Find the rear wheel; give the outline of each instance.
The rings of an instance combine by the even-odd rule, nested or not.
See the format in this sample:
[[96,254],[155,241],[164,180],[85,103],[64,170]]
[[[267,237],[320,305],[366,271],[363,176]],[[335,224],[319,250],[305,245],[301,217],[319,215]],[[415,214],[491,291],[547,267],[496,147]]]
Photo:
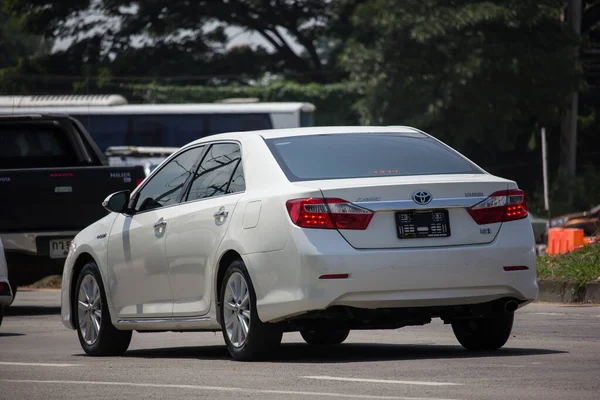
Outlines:
[[0,327],[2,324],[4,313],[4,306],[1,306],[0,304]]
[[132,335],[132,331],[122,331],[115,328],[111,321],[101,277],[96,264],[91,262],[84,266],[79,276],[73,300],[75,307],[74,319],[80,343],[84,351],[90,356],[113,356],[122,355],[128,348]]
[[461,319],[452,321],[452,327],[455,335],[460,344],[466,349],[475,351],[488,350],[496,350],[504,346],[510,336],[512,329],[514,318],[514,312],[506,313],[486,318]]
[[234,359],[242,361],[250,361],[269,357],[280,344],[282,337],[282,330],[272,324],[264,323],[260,320],[256,311],[256,297],[254,289],[245,265],[241,260],[235,260],[230,265],[224,275],[220,292],[220,306],[219,310],[223,336],[229,352]]
[[308,344],[320,346],[335,345],[343,343],[349,335],[349,329],[319,329],[315,330],[304,330],[300,331],[301,336]]

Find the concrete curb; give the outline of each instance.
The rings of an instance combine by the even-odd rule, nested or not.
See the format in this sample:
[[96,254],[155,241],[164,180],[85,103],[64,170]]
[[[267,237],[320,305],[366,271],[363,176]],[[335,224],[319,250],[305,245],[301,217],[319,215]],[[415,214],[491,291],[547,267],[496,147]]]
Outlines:
[[538,280],[539,290],[537,301],[545,302],[566,303],[583,303],[600,304],[600,283],[588,283],[578,288],[576,283],[567,281]]

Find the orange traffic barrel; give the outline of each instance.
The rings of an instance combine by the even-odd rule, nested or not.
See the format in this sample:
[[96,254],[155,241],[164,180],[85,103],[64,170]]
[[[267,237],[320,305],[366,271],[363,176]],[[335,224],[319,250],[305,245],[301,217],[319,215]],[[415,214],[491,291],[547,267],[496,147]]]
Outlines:
[[584,233],[583,229],[569,228],[552,228],[548,230],[548,243],[546,253],[547,255],[563,254],[572,251],[577,247],[584,244]]

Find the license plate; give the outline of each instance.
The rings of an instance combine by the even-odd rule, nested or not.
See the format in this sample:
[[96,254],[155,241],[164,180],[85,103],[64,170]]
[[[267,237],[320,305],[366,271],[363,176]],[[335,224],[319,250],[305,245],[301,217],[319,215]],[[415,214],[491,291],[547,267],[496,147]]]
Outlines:
[[450,231],[448,210],[443,209],[439,210],[416,210],[396,212],[396,216],[397,234],[399,239],[422,238],[429,238],[450,237]]
[[49,252],[50,258],[56,259],[59,258],[66,258],[70,245],[71,239],[51,239],[49,242]]

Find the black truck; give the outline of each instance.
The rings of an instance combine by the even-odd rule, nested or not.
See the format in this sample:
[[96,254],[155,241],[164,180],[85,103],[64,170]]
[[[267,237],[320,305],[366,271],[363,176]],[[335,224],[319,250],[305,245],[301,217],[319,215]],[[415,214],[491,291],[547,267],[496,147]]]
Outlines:
[[107,214],[100,203],[111,193],[135,188],[146,177],[142,167],[109,167],[107,160],[83,126],[75,119],[65,115],[23,115],[0,117],[0,237],[3,243],[8,266],[8,275],[14,294],[17,286],[29,285],[47,276],[61,274],[71,239],[83,228]]

